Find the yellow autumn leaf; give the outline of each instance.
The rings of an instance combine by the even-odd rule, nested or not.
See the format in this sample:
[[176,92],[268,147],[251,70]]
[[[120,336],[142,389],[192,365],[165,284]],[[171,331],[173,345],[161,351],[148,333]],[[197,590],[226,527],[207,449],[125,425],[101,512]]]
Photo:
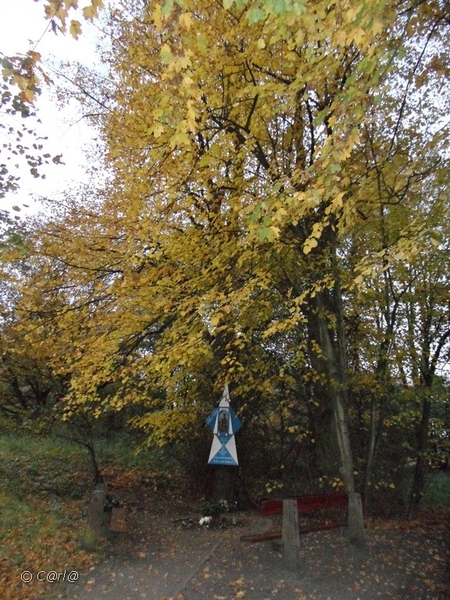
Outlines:
[[305,243],[303,247],[303,253],[305,254],[309,254],[313,248],[317,247],[318,245],[318,240],[314,237],[310,237]]
[[93,21],[98,15],[98,13],[97,9],[94,5],[90,5],[83,8],[82,10],[84,18],[87,20]]
[[161,5],[158,3],[156,3],[153,9],[152,16],[155,27],[158,32],[161,31],[162,27],[162,20],[163,18]]
[[188,12],[181,14],[179,18],[180,25],[186,29],[188,31],[190,30],[192,21],[192,13]]
[[229,585],[233,587],[238,586],[240,586],[244,584],[245,583],[243,578],[240,578],[236,580],[230,582]]
[[27,90],[23,90],[20,94],[20,97],[23,101],[31,104],[35,101],[36,97],[35,93],[30,89],[25,89]]
[[72,20],[70,26],[69,31],[72,36],[76,39],[81,35],[82,31],[81,23],[80,22],[76,20]]
[[20,75],[16,74],[12,79],[12,84],[16,85],[22,90],[26,90],[28,86],[28,80],[24,77]]

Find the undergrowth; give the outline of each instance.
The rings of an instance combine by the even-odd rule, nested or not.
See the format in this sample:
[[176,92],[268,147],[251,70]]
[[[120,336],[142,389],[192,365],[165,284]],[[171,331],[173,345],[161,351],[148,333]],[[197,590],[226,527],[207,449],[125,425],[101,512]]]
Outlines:
[[[45,578],[43,573],[78,570],[91,564],[101,557],[102,545],[93,553],[85,551],[86,511],[93,488],[93,476],[89,457],[85,449],[81,446],[60,438],[40,436],[10,430],[0,435],[0,579],[2,583],[2,600],[25,600],[49,598],[56,594],[62,584],[36,580],[38,572],[40,579]],[[129,440],[122,438],[98,442],[97,458],[107,479],[123,479],[128,483],[148,472],[151,457],[136,454]],[[21,582],[21,574],[25,571],[31,572],[33,580],[28,583]]]

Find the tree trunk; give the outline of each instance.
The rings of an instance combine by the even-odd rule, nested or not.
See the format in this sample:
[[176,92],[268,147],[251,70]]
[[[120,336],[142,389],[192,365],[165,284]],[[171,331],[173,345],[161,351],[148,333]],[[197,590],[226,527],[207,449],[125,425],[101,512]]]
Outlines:
[[348,520],[350,539],[351,544],[363,549],[365,545],[364,523],[360,495],[355,493],[353,457],[348,422],[347,404],[348,396],[346,341],[344,327],[342,294],[338,261],[336,254],[336,242],[335,233],[331,231],[331,249],[330,256],[333,278],[333,290],[326,290],[318,295],[320,302],[322,293],[328,297],[323,299],[329,304],[319,305],[317,314],[320,346],[325,360],[331,402],[333,409],[341,466],[340,471],[346,491],[349,496],[348,513]]
[[230,506],[234,506],[237,497],[236,490],[236,485],[238,474],[238,468],[233,466],[221,465],[215,465],[214,468],[213,483],[213,487],[211,495],[212,499],[216,501],[226,501]]
[[354,492],[353,462],[347,418],[347,405],[346,348],[343,321],[342,296],[336,258],[331,251],[330,257],[334,278],[334,284],[332,289],[324,289],[316,293],[308,313],[308,330],[311,361],[323,395],[319,404],[325,408],[331,407],[333,413],[335,434],[334,438],[329,439],[329,450],[335,453],[335,441],[338,445],[340,460],[340,472],[347,492]]
[[94,484],[96,485],[104,482],[103,476],[97,462],[96,454],[94,445],[93,444],[84,444],[88,451],[91,461],[93,472],[93,476]]
[[413,481],[408,510],[408,514],[409,518],[417,516],[425,485],[427,469],[428,465],[427,461],[428,439],[429,426],[431,407],[431,402],[428,395],[422,400],[422,414],[420,423],[417,432],[417,455]]
[[366,456],[366,460],[364,472],[364,484],[363,488],[364,496],[364,508],[366,513],[370,512],[371,508],[371,501],[373,477],[373,471],[375,459],[381,438],[385,413],[385,408],[387,400],[387,396],[383,392],[383,395],[378,402],[375,394],[372,395],[370,410],[370,423],[369,438]]
[[353,469],[353,460],[347,416],[347,383],[345,371],[346,366],[344,336],[342,325],[342,309],[340,299],[340,287],[337,279],[334,288],[335,304],[336,310],[334,314],[336,321],[336,333],[333,341],[331,329],[323,311],[318,311],[317,328],[319,335],[319,341],[325,365],[329,391],[329,398],[333,407],[335,426],[341,464],[340,473],[343,480],[345,489],[349,496],[348,515],[349,535],[350,543],[361,549],[365,547],[364,522],[360,496],[355,491]]
[[[311,291],[310,303],[306,308],[309,353],[313,374],[314,388],[323,396],[311,399],[322,407],[324,414],[332,414],[334,423],[334,435],[328,438],[327,454],[336,456],[336,440],[339,449],[340,467],[339,471],[350,499],[355,492],[352,451],[348,426],[347,407],[348,384],[347,377],[346,341],[344,327],[342,292],[340,278],[340,267],[337,254],[338,245],[336,227],[336,223],[330,222],[322,232],[316,247],[309,255],[307,272],[303,276],[303,286],[306,279]],[[364,547],[364,527],[362,511],[356,501],[349,503],[349,521],[356,534],[350,538],[352,542]],[[295,228],[300,245],[307,236],[305,232],[311,228],[311,223],[303,223]],[[333,281],[331,287],[326,279]]]

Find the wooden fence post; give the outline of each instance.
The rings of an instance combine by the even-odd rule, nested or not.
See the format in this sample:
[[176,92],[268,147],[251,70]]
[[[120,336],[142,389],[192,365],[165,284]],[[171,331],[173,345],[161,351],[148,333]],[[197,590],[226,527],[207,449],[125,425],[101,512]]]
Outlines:
[[297,501],[294,499],[283,499],[283,506],[282,538],[283,544],[283,554],[286,567],[290,570],[298,570],[300,567],[300,545],[298,520]]
[[88,514],[88,525],[96,540],[97,538],[108,537],[109,530],[107,521],[109,516],[105,513],[104,509],[106,493],[106,484],[98,484],[92,494]]
[[361,498],[361,494],[352,492],[353,493],[348,493],[348,531],[350,543],[357,548],[361,550],[365,550],[366,540],[364,526],[364,522]]

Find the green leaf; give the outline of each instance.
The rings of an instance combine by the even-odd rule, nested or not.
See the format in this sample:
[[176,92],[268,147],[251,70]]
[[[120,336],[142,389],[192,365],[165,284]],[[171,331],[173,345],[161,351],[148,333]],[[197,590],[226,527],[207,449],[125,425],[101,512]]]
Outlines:
[[171,12],[173,8],[174,0],[165,0],[165,1],[162,7],[162,13],[164,16],[168,16]]
[[266,2],[266,6],[270,7],[271,11],[272,12],[277,15],[284,15],[288,10],[287,5],[285,0],[267,0]]
[[270,227],[262,227],[264,228],[259,229],[258,234],[259,241],[271,240],[272,234]]
[[172,53],[170,48],[168,44],[166,42],[161,48],[160,52],[162,61],[167,64],[169,64],[172,60]]
[[206,52],[208,48],[208,46],[207,37],[202,33],[201,33],[197,35],[197,45],[198,49],[202,52]]
[[257,6],[253,5],[249,10],[246,15],[247,19],[250,24],[263,20],[266,18],[266,13]]
[[170,144],[171,148],[175,148],[177,146],[182,146],[189,145],[190,141],[190,137],[188,133],[184,132],[177,132],[172,136],[170,140]]
[[262,208],[263,207],[259,204],[258,204],[253,211],[253,212],[248,220],[247,224],[250,225],[251,225],[257,221],[260,215]]

